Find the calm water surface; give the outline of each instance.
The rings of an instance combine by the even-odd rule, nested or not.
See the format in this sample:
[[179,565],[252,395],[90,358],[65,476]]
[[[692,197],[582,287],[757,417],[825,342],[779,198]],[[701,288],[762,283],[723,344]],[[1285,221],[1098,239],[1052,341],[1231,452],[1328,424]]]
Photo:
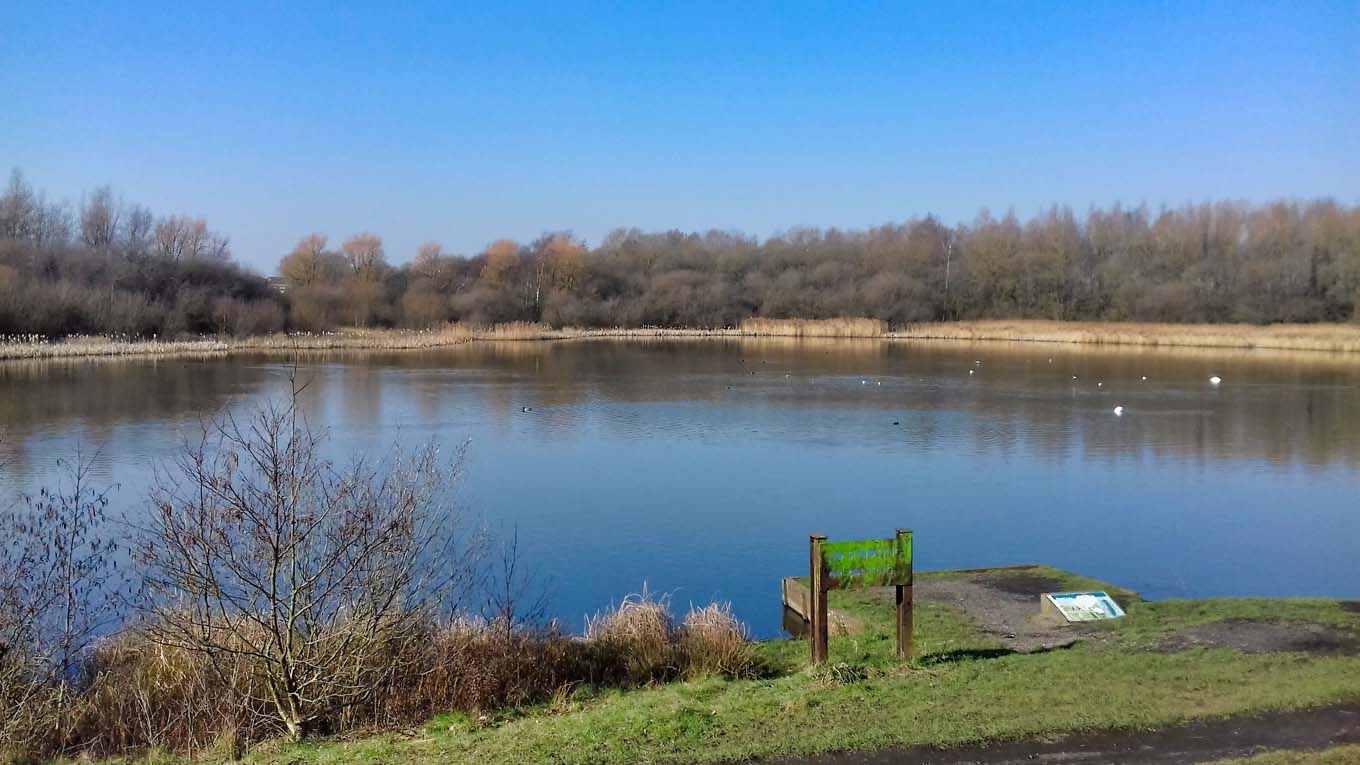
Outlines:
[[[899,525],[915,529],[918,569],[1044,562],[1122,584],[1153,598],[1251,595],[1360,597],[1360,360],[1322,355],[1097,350],[1048,345],[970,346],[871,342],[711,341],[479,344],[432,352],[316,357],[300,362],[312,421],[329,427],[339,448],[374,451],[432,438],[450,446],[470,441],[462,501],[493,525],[518,529],[521,552],[554,583],[553,611],[576,628],[586,615],[643,586],[671,594],[676,606],[725,598],[762,637],[779,631],[778,577],[805,572],[807,535],[818,531],[834,539],[887,536]],[[95,450],[99,480],[118,484],[113,504],[135,513],[144,499],[151,465],[171,454],[202,414],[285,392],[290,364],[278,357],[206,360],[0,364],[3,477],[0,492],[30,491],[54,477],[56,459]]]

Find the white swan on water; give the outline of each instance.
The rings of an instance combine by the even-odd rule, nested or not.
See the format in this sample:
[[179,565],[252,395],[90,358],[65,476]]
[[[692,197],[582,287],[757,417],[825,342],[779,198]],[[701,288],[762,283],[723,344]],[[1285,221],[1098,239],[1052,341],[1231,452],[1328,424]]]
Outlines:
[[1210,377],[1209,380],[1210,384],[1214,385],[1218,385],[1222,382],[1222,378],[1216,375]]
[[1113,408],[1113,412],[1115,416],[1122,416],[1124,412],[1124,407],[1118,405]]

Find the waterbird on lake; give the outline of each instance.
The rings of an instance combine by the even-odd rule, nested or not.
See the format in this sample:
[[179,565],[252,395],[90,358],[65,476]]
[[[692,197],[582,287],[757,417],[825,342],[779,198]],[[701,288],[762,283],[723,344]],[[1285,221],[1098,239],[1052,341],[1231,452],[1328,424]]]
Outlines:
[[1118,405],[1113,408],[1113,413],[1117,416],[1121,416],[1124,412],[1124,407]]
[[971,375],[975,374],[975,370],[971,369],[967,372]]
[[1145,381],[1149,378],[1145,375],[1140,378],[1144,381]]
[[1103,387],[1103,382],[1099,382],[1098,380],[1097,386],[1099,387]]
[[532,407],[526,406],[522,406],[521,411],[525,413],[531,412],[533,411]]
[[1219,376],[1210,376],[1209,380],[1210,384],[1217,386],[1223,381]]

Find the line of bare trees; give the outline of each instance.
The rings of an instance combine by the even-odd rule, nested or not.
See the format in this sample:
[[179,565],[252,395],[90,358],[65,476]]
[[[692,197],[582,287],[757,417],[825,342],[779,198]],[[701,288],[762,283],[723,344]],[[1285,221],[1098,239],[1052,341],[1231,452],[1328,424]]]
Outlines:
[[1153,211],[1145,207],[1092,209],[1084,217],[1057,206],[1026,220],[980,213],[971,223],[950,227],[931,216],[862,230],[796,229],[761,241],[738,233],[616,230],[594,248],[568,232],[550,232],[527,244],[499,239],[472,256],[450,254],[437,242],[423,244],[405,265],[390,265],[381,237],[363,232],[334,245],[321,233],[304,236],[278,265],[284,294],[230,261],[226,240],[197,220],[174,216],[157,221],[143,208],[118,202],[106,188],[87,195],[76,214],[42,199],[16,174],[0,202],[0,333],[251,334],[276,330],[322,330],[345,326],[428,327],[451,321],[487,324],[514,321],[583,326],[734,326],[747,318],[876,318],[892,324],[983,318],[1252,323],[1350,321],[1360,300],[1360,208],[1329,201],[1203,204]]
[[[739,234],[713,231],[702,234],[616,229],[597,249],[565,232],[547,234],[526,245],[500,239],[472,258],[448,255],[438,243],[425,244],[407,267],[386,268],[378,238],[363,234],[331,252],[323,235],[309,234],[282,262],[279,270],[289,285],[293,323],[315,328],[356,321],[423,327],[447,321],[483,323],[525,321],[584,326],[734,326],[747,317],[792,318],[871,317],[892,324],[982,318],[1252,323],[1346,321],[1355,317],[1360,295],[1360,209],[1320,201],[1262,204],[1218,203],[1151,212],[1147,208],[1092,210],[1081,220],[1067,208],[1053,208],[1027,221],[982,213],[970,224],[950,228],[930,217],[858,231],[798,229],[761,242]],[[361,271],[353,249],[372,255]]]
[[144,206],[119,200],[108,186],[86,194],[74,211],[68,204],[48,201],[15,170],[0,197],[0,334],[59,337],[77,334],[103,334],[141,337],[216,334],[246,335],[280,330],[285,327],[286,307],[265,279],[232,262],[228,239],[199,218],[182,215],[156,217]]

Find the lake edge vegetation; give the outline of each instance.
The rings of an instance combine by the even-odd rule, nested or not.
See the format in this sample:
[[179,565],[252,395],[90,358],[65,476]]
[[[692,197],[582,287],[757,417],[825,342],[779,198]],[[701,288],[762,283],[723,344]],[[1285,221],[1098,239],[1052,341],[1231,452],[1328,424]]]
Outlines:
[[[239,758],[253,765],[347,765],[368,762],[466,764],[497,762],[620,765],[627,763],[724,763],[843,751],[865,752],[918,747],[937,748],[1092,731],[1152,728],[1280,710],[1305,709],[1360,699],[1360,656],[1305,653],[1251,653],[1221,647],[1167,648],[1168,639],[1209,626],[1250,622],[1307,625],[1360,635],[1360,614],[1328,599],[1223,599],[1145,602],[1117,588],[1104,587],[1118,593],[1130,616],[1104,626],[1071,647],[1025,654],[1008,651],[978,630],[961,610],[935,602],[917,603],[918,658],[906,665],[895,659],[890,591],[834,591],[832,607],[858,617],[866,631],[832,641],[828,665],[808,668],[806,641],[774,639],[752,646],[763,672],[755,676],[711,676],[619,688],[565,687],[544,702],[473,713],[438,713],[421,726],[363,735],[321,737],[297,743],[278,738],[237,754],[212,749],[195,753],[193,760],[216,763]],[[1060,580],[1068,589],[1090,589],[1099,582],[1040,566],[1034,571]],[[164,751],[116,759],[121,763],[159,763],[189,759]],[[953,576],[960,572],[922,572],[920,578]]]
[[361,232],[333,246],[325,234],[307,234],[280,261],[278,278],[269,281],[232,261],[229,239],[200,219],[181,214],[159,217],[100,186],[76,205],[49,202],[16,171],[0,198],[0,335],[32,339],[101,334],[115,339],[247,337],[276,332],[324,332],[344,327],[425,329],[455,323],[484,326],[519,323],[592,330],[648,328],[730,330],[749,320],[875,320],[896,331],[915,325],[980,320],[1110,321],[1191,324],[1343,323],[1355,320],[1360,293],[1360,208],[1329,201],[1221,202],[1160,209],[1113,207],[1079,215],[1056,206],[1023,221],[1012,213],[998,218],[983,210],[971,223],[948,227],[932,216],[860,230],[797,228],[761,241],[739,233],[615,230],[594,248],[568,232],[550,232],[527,244],[500,239],[474,255],[449,255],[439,243],[427,243],[404,265],[392,266],[380,236]]
[[484,327],[456,324],[422,330],[352,328],[320,333],[282,333],[243,338],[210,338],[191,340],[130,340],[101,337],[74,337],[55,342],[38,339],[0,339],[0,361],[156,357],[206,357],[234,353],[281,353],[290,355],[304,352],[429,350],[475,342],[506,342],[606,340],[662,341],[759,339],[860,340],[983,343],[1049,343],[1090,346],[1335,353],[1360,353],[1360,324],[1214,325],[1187,325],[1108,322],[1066,322],[989,320],[909,325],[888,331],[875,321],[748,320],[730,329],[636,328],[593,329],[517,323]]
[[619,688],[710,676],[755,677],[761,673],[745,628],[724,603],[694,606],[679,620],[666,599],[642,591],[592,617],[582,637],[545,618],[544,583],[518,557],[517,533],[502,538],[467,523],[453,493],[463,464],[461,451],[443,455],[434,444],[392,451],[377,462],[358,454],[339,461],[322,455],[328,435],[311,429],[298,409],[300,386],[290,398],[208,418],[175,458],[158,464],[143,514],[119,520],[107,516],[109,488],[93,488],[88,455],[75,454],[60,485],[11,502],[0,515],[0,753],[0,763],[23,763],[78,756],[111,757],[158,751],[236,758],[261,741],[390,730],[424,722],[437,713],[479,714],[545,702],[578,688]]

